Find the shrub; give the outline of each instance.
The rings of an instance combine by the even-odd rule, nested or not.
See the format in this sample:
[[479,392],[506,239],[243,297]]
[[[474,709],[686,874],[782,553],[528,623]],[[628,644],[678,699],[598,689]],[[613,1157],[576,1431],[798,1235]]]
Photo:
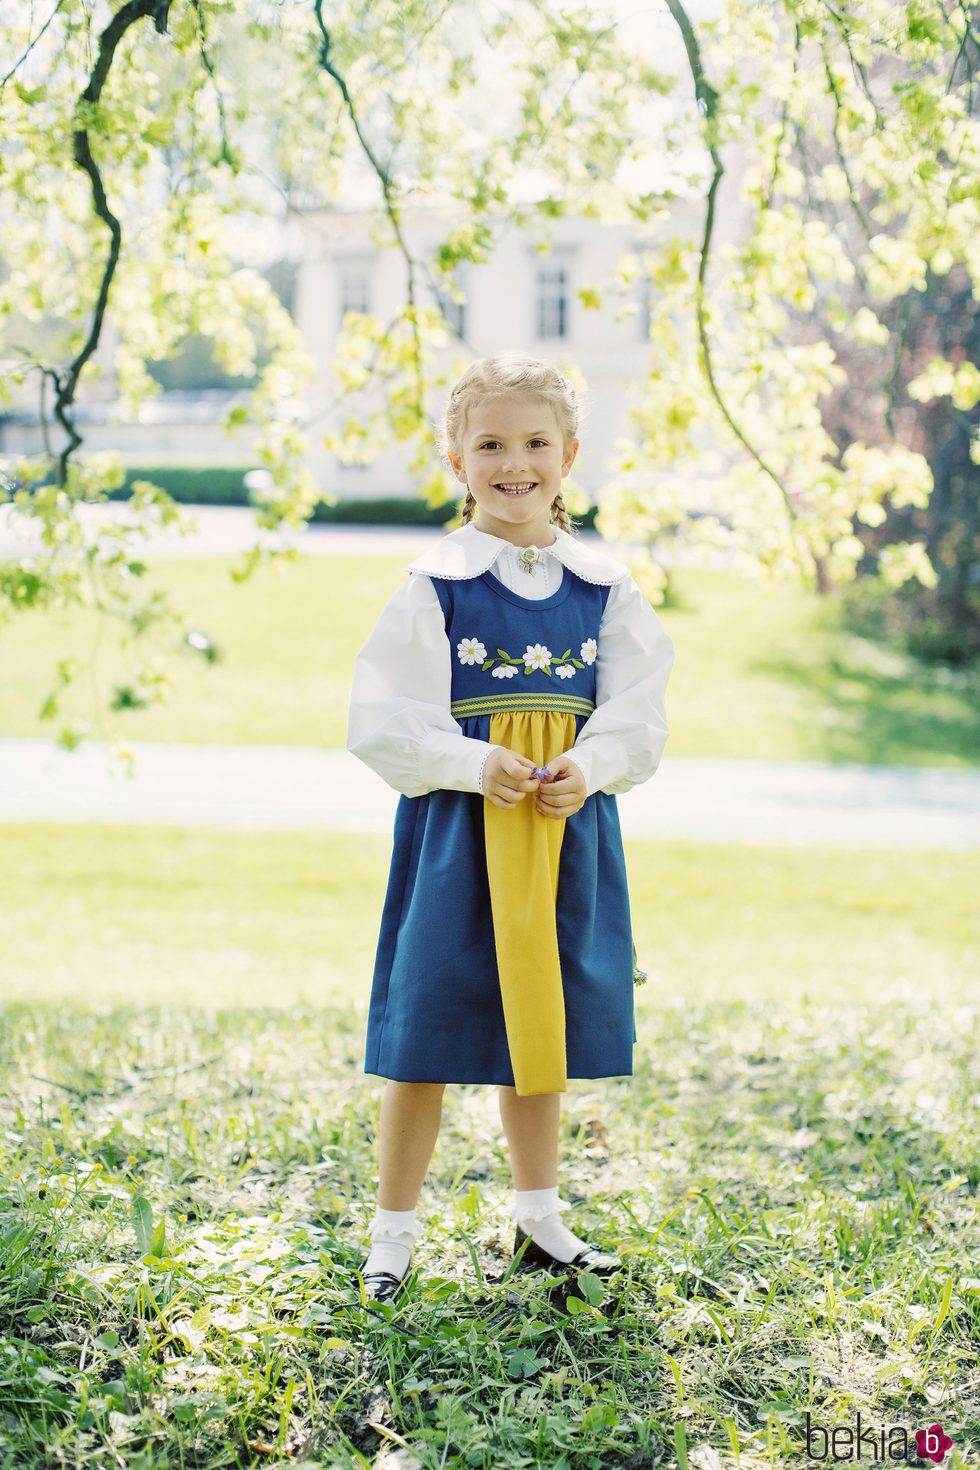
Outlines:
[[[111,500],[129,499],[134,481],[145,480],[159,486],[181,504],[247,506],[252,503],[243,479],[253,465],[206,467],[140,467],[127,469],[124,485],[109,495]],[[390,497],[341,499],[332,504],[318,500],[310,519],[313,523],[375,525],[443,526],[458,514],[458,503],[453,500],[435,508],[416,496]],[[593,529],[598,507],[592,506],[583,515],[575,517],[575,524],[582,529]]]

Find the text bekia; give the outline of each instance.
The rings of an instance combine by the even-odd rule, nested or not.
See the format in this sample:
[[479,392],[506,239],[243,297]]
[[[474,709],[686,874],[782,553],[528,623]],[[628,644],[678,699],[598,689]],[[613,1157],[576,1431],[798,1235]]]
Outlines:
[[939,1424],[935,1424],[912,1435],[902,1426],[863,1426],[860,1413],[856,1417],[856,1425],[827,1427],[813,1421],[808,1411],[805,1416],[807,1459],[815,1461],[887,1461],[902,1462],[927,1460],[937,1464],[941,1462],[952,1443]]

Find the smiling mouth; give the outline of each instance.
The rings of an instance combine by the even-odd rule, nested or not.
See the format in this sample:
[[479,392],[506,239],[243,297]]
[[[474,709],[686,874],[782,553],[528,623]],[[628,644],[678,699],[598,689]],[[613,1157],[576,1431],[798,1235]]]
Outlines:
[[520,496],[528,493],[536,487],[536,482],[524,482],[513,485],[501,484],[496,484],[495,487],[499,492],[509,496]]

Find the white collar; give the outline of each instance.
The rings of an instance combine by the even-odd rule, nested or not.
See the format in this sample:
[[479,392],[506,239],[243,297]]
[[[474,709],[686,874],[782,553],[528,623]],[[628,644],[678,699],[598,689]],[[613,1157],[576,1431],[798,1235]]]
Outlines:
[[[479,531],[473,523],[468,523],[432,546],[411,564],[407,570],[449,580],[471,579],[484,575],[504,550],[516,550],[510,542]],[[600,551],[584,545],[569,533],[554,526],[555,540],[553,544],[539,549],[554,556],[565,567],[586,582],[598,585],[611,585],[630,576],[629,568]]]

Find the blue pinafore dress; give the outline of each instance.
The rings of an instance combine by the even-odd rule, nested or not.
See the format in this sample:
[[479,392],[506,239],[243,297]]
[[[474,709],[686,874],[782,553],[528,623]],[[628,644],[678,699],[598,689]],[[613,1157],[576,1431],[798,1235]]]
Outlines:
[[[367,1030],[365,1072],[400,1081],[516,1085],[501,990],[485,828],[498,811],[480,794],[438,789],[421,797],[401,797],[396,812],[393,852],[373,979]],[[559,590],[543,600],[524,599],[488,572],[479,577],[453,580],[431,577],[443,611],[452,660],[451,711],[466,736],[517,748],[527,732],[540,736],[536,721],[564,721],[564,729],[549,725],[539,765],[567,750],[595,706],[599,628],[610,588],[587,583],[565,567]],[[507,945],[532,939],[540,925],[551,925],[557,936],[567,1078],[595,1078],[631,1074],[634,1039],[633,950],[625,863],[615,796],[596,792],[575,815],[560,823],[535,813],[533,820],[561,830],[553,913],[512,902],[495,924],[507,926]]]

